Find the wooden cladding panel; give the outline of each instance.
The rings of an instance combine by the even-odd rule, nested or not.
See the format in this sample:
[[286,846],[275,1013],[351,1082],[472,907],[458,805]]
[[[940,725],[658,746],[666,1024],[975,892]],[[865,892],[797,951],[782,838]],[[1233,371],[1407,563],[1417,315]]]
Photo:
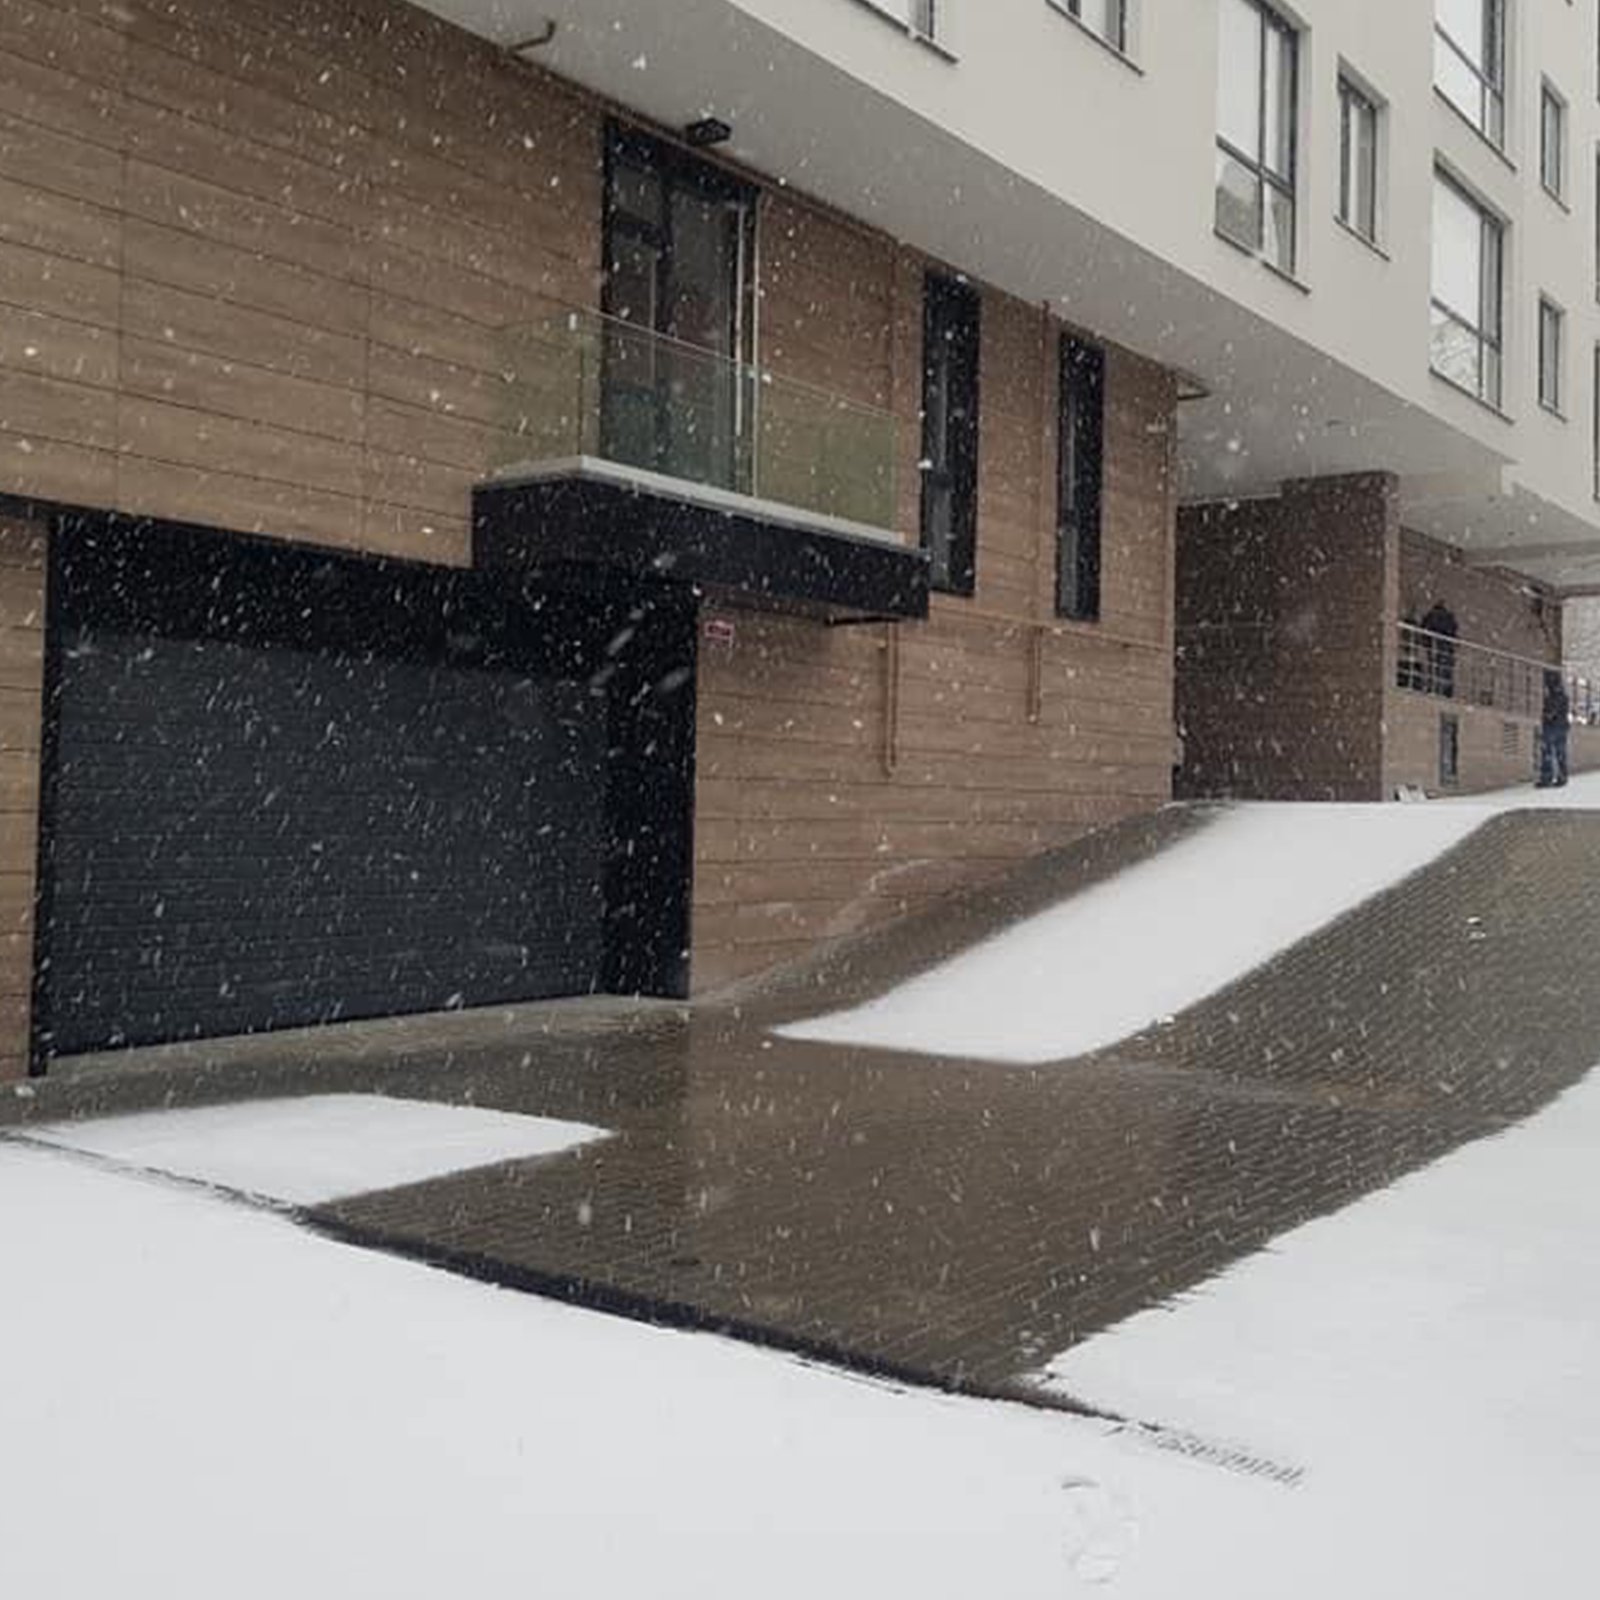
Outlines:
[[[1036,309],[984,292],[977,593],[970,599],[935,595],[929,623],[901,625],[892,651],[884,628],[841,630],[736,615],[733,646],[708,645],[701,653],[694,981],[705,990],[805,954],[816,943],[928,905],[940,895],[1170,797],[1172,760],[1172,557],[1175,504],[1169,466],[1176,397],[1171,375],[1120,351],[1108,352],[1103,617],[1099,626],[1055,625],[1056,362],[1062,326]],[[898,536],[918,538],[923,260],[904,248],[884,248],[850,224],[788,204],[769,206],[764,237],[763,358],[778,374],[839,389],[849,373],[855,399],[889,408],[897,419]]]
[[27,1068],[37,830],[39,757],[42,725],[45,534],[37,525],[15,519],[0,518],[0,1080],[23,1075]]
[[469,488],[493,460],[508,399],[501,329],[549,316],[555,300],[592,301],[598,281],[601,120],[590,105],[474,40],[396,5],[310,7],[277,0],[246,8],[216,0],[133,1],[111,8],[60,0],[8,0],[0,26],[0,342],[0,490],[458,564],[468,559]]
[[[0,490],[451,564],[469,559],[468,492],[489,462],[516,385],[508,381],[504,331],[599,298],[602,116],[593,103],[414,8],[383,0],[6,0],[0,27],[0,398]],[[699,982],[748,970],[1166,797],[1171,750],[1171,379],[1130,356],[1109,352],[1103,620],[1099,630],[1053,628],[1056,322],[1039,309],[985,293],[978,594],[937,600],[928,625],[901,628],[894,695],[884,632],[740,617],[733,651],[706,650],[702,673]],[[923,258],[787,193],[768,193],[763,220],[762,361],[776,373],[891,411],[896,420],[897,534],[914,541],[918,530]]]

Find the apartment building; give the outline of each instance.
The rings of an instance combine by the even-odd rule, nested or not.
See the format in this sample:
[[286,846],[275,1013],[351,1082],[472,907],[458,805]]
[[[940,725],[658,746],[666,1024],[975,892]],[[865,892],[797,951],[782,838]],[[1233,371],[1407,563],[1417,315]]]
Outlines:
[[[1191,791],[1371,795],[1437,777],[1452,718],[1456,783],[1478,782],[1479,722],[1499,763],[1528,714],[1499,700],[1498,676],[1559,658],[1559,601],[1600,576],[1593,453],[1595,8],[1355,0],[1272,9],[1250,0],[676,0],[0,0],[0,703],[4,703],[0,1073],[123,1044],[595,991],[680,996],[744,979],[1102,824]],[[1401,643],[1440,599],[1493,668],[1419,683]]]

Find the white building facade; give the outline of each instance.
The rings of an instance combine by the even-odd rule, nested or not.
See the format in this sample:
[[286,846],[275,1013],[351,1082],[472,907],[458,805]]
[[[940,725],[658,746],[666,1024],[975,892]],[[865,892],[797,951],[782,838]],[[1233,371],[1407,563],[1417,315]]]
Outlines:
[[1597,7],[1582,0],[924,0],[607,0],[430,0],[429,8],[674,128],[713,114],[732,128],[729,154],[1191,378],[1195,394],[1181,427],[1184,496],[1198,500],[1265,494],[1287,481],[1374,470],[1397,475],[1405,525],[1564,589],[1600,583],[1600,519],[1596,513],[1596,305]]

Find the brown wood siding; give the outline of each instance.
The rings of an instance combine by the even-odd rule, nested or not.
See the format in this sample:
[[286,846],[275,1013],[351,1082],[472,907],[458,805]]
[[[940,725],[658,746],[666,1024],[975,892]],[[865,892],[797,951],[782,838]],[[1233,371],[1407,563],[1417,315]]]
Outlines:
[[[387,0],[0,0],[0,491],[453,564],[468,560],[468,491],[497,448],[508,402],[503,331],[599,298],[603,107],[425,15]],[[701,679],[696,974],[702,988],[802,952],[816,937],[851,929],[1169,796],[1171,743],[1173,381],[1159,369],[1113,350],[1108,373],[1103,619],[1096,627],[1053,626],[1057,324],[1036,308],[985,293],[977,594],[937,601],[928,625],[847,629],[740,614],[733,648],[707,647]],[[918,537],[923,258],[790,192],[768,192],[762,220],[761,360],[779,372],[897,416],[897,533]]]
[[0,1081],[21,1077],[27,1072],[32,963],[42,709],[43,645],[45,589],[45,534],[36,525],[10,518],[0,518]]
[[601,118],[593,106],[430,17],[386,0],[133,0],[113,8],[67,0],[4,0],[0,23],[0,491],[455,564],[468,560],[468,490],[493,457],[507,404],[503,330],[547,317],[557,302],[593,303],[599,264]]
[[[1172,758],[1172,486],[1168,475],[1176,393],[1169,375],[1117,350],[1109,354],[1102,621],[1093,626],[1054,622],[1056,362],[1062,326],[1036,309],[986,290],[982,306],[980,485],[976,591],[971,599],[936,595],[928,623],[831,629],[812,623],[732,613],[733,643],[709,641],[701,649],[695,958],[696,987],[711,988],[805,954],[816,943],[922,907],[939,895],[1169,797]],[[763,220],[762,358],[778,372],[892,409],[898,422],[898,535],[913,543],[918,533],[923,261],[912,252],[787,200],[769,202]]]

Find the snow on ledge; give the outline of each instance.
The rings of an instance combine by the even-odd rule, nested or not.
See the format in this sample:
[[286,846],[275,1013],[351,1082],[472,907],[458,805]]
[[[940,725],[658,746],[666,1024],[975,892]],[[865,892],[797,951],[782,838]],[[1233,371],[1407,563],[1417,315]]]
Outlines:
[[471,1107],[358,1094],[327,1094],[129,1115],[29,1128],[30,1138],[127,1165],[297,1205],[309,1205],[417,1182],[503,1161],[553,1155],[608,1136],[605,1130],[577,1123]]
[[865,1005],[776,1030],[786,1038],[1018,1064],[1040,1064],[1076,1057],[1124,1039],[1212,995],[1340,916],[1435,860],[1507,805],[1259,804],[1237,805],[1162,853],[976,946]]

